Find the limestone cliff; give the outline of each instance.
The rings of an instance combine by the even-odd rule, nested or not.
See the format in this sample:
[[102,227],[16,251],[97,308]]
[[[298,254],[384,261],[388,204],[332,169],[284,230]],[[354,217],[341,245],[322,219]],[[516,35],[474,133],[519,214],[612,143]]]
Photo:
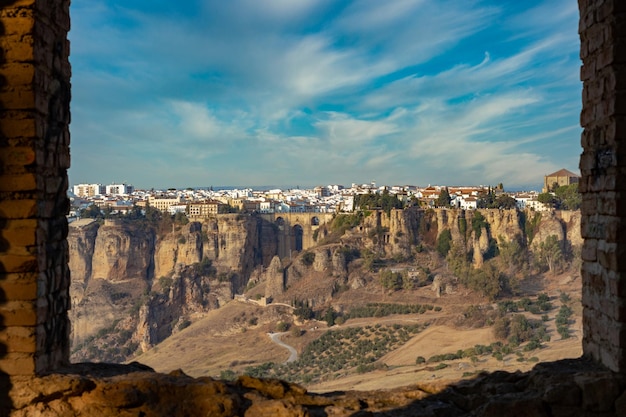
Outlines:
[[259,265],[268,265],[276,252],[276,238],[272,224],[262,220],[256,216],[242,215],[224,215],[201,222],[191,222],[184,225],[174,223],[168,233],[157,234],[154,228],[141,221],[107,220],[102,223],[83,221],[70,228],[69,240],[72,278],[72,308],[70,312],[73,346],[78,348],[96,336],[100,338],[110,333],[125,333],[125,340],[144,346],[149,346],[160,341],[176,329],[176,323],[195,313],[201,313],[225,303],[244,288],[251,273]]
[[198,222],[193,222],[182,226],[174,226],[172,232],[159,239],[156,246],[155,255],[155,269],[154,276],[159,277],[166,276],[172,273],[177,264],[188,265],[200,262],[203,256],[202,224]]
[[563,211],[525,212],[514,210],[482,209],[478,210],[438,209],[422,210],[421,209],[391,210],[389,214],[382,211],[375,211],[364,219],[362,237],[363,247],[373,251],[381,256],[393,258],[407,258],[411,256],[416,246],[420,244],[435,247],[438,236],[445,230],[450,230],[453,244],[472,254],[475,268],[483,264],[484,256],[492,249],[494,243],[501,241],[509,242],[515,240],[534,249],[551,235],[556,235],[558,240],[574,247],[582,245],[582,239],[580,231],[580,212]]
[[188,318],[193,315],[218,308],[233,297],[231,282],[221,282],[208,271],[203,269],[200,265],[187,266],[182,264],[177,264],[173,272],[172,278],[164,277],[155,282],[154,289],[146,303],[140,307],[138,321],[133,337],[134,341],[138,343],[142,351],[147,350],[167,337],[185,327],[189,323]]
[[[85,343],[112,334],[124,334],[123,340],[115,343],[128,343],[125,352],[138,348],[147,348],[164,339],[192,317],[223,305],[251,284],[263,283],[262,293],[269,297],[279,297],[290,303],[294,297],[309,300],[312,306],[328,302],[339,289],[359,288],[373,277],[364,265],[366,257],[401,262],[415,262],[417,253],[432,252],[442,231],[449,230],[452,245],[470,255],[476,269],[492,255],[500,242],[515,240],[532,251],[550,236],[556,235],[564,248],[575,248],[581,244],[579,212],[521,212],[514,210],[496,210],[422,209],[411,208],[406,210],[373,211],[364,216],[360,224],[332,242],[325,239],[334,236],[329,224],[320,226],[316,232],[325,240],[318,246],[306,247],[299,253],[289,249],[290,256],[279,259],[279,228],[264,216],[233,214],[185,224],[170,224],[164,233],[158,233],[144,222],[121,221],[85,222],[71,227],[68,239],[72,277],[72,340],[76,351],[86,347]],[[421,266],[435,269],[438,261]],[[74,358],[93,359],[80,355]]]
[[265,296],[269,298],[270,297],[274,297],[278,295],[283,293],[285,288],[285,284],[284,271],[279,257],[275,256],[272,260],[269,266],[265,272],[261,277],[260,280],[264,280],[266,282],[265,289]]
[[134,226],[125,223],[106,220],[104,225],[98,229],[93,253],[91,277],[104,279],[113,282],[125,281],[131,279],[141,280],[145,282],[151,279],[154,265],[153,258],[155,246],[155,233],[151,229],[141,230]]
[[155,236],[153,231],[140,230],[133,225],[110,221],[101,226],[95,222],[85,226],[71,227],[68,238],[70,245],[70,265],[72,276],[71,294],[72,306],[69,313],[72,324],[72,342],[77,345],[112,323],[127,316],[127,311],[148,287],[152,277]]
[[69,258],[69,267],[72,274],[71,292],[73,301],[78,303],[82,300],[87,282],[91,278],[92,266],[92,261],[96,236],[100,225],[94,221],[87,221],[80,224],[70,224],[70,232],[67,239],[69,251],[71,255]]

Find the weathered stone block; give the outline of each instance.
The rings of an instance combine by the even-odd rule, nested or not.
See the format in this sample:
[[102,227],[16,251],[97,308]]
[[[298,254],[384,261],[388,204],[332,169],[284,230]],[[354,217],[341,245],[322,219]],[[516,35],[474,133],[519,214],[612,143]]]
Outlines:
[[37,269],[37,256],[33,254],[23,255],[7,254],[6,252],[0,254],[0,265],[1,263],[4,269],[3,273],[4,272],[8,273],[25,272],[29,272]]
[[[0,280],[0,290],[8,300],[27,300],[31,301],[36,299],[38,295],[38,288],[36,280],[32,279],[30,280],[22,280],[18,281],[8,280]],[[20,274],[9,274],[9,276],[14,275],[22,275]],[[4,275],[5,278],[8,275]]]
[[37,323],[37,311],[35,301],[25,301],[9,300],[4,303],[0,304],[0,314],[4,319],[4,326],[35,326]]
[[37,189],[36,178],[34,174],[27,173],[29,174],[13,175],[6,175],[0,176],[0,192],[29,191],[33,191]]
[[33,355],[29,353],[15,352],[10,352],[0,358],[0,371],[10,375],[31,375],[35,373],[35,361]]
[[35,353],[37,347],[36,332],[34,327],[9,327],[0,331],[0,343],[7,347],[7,351],[10,352]]

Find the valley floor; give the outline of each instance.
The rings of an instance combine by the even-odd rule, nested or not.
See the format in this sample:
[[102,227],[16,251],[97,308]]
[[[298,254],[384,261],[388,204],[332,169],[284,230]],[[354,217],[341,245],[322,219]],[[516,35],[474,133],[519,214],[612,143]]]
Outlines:
[[[510,372],[530,370],[538,362],[580,357],[582,353],[582,328],[580,298],[580,279],[565,275],[546,278],[540,291],[549,294],[554,307],[545,318],[550,341],[543,343],[541,348],[526,352],[518,351],[503,356],[501,360],[490,355],[450,360],[444,362],[416,364],[416,357],[421,356],[427,359],[435,355],[452,353],[479,345],[488,345],[496,341],[492,327],[469,328],[458,326],[458,317],[468,305],[460,302],[464,297],[436,298],[432,295],[432,301],[443,308],[439,312],[431,310],[423,314],[397,315],[380,318],[366,318],[352,319],[332,329],[381,325],[429,323],[427,328],[411,338],[401,347],[388,353],[377,361],[377,369],[362,373],[352,372],[324,376],[323,381],[304,385],[312,392],[324,392],[340,390],[368,390],[399,387],[426,381],[454,381],[475,376],[483,371],[505,370]],[[285,347],[273,343],[268,333],[276,332],[276,323],[292,321],[291,308],[284,306],[262,307],[254,304],[233,301],[197,320],[189,327],[167,339],[156,347],[134,359],[161,372],[169,372],[177,368],[194,377],[204,376],[223,377],[243,373],[248,368],[270,362],[283,363],[288,361],[290,353]],[[297,326],[304,332],[300,337],[288,332],[280,337],[284,343],[295,348],[301,354],[307,345],[329,330],[324,322],[311,321]],[[559,305],[558,297],[562,292],[569,295],[574,313],[570,320],[570,338],[564,339],[557,333],[555,321]],[[397,294],[399,298],[416,299],[418,294]],[[420,300],[427,293],[419,293]],[[531,313],[523,313],[531,318]]]

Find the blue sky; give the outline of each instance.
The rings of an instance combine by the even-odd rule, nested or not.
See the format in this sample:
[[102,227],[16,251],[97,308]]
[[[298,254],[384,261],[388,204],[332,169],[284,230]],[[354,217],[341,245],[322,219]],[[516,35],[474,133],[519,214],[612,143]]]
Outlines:
[[363,183],[375,180],[379,184],[504,184],[506,188],[539,188],[544,175],[562,168],[579,171],[581,94],[577,3],[573,0],[385,0],[343,1],[317,0],[188,0],[181,2],[154,0],[71,0],[72,117],[70,182],[127,182],[143,188],[233,185],[314,185]]

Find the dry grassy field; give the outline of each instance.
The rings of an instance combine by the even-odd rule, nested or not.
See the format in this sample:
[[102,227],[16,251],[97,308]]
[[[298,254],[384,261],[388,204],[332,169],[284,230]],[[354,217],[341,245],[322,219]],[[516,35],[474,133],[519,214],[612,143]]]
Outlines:
[[[299,336],[290,331],[282,336],[283,342],[294,347],[301,353],[310,342],[320,337],[327,331],[350,327],[385,325],[427,324],[426,329],[413,336],[400,347],[387,353],[376,361],[376,369],[361,373],[352,371],[328,376],[325,380],[308,384],[308,390],[319,392],[350,389],[365,390],[398,387],[426,380],[456,381],[462,378],[469,378],[480,372],[501,369],[508,371],[527,370],[533,367],[537,361],[550,361],[581,356],[582,333],[580,297],[581,286],[580,278],[564,275],[545,277],[535,286],[531,283],[529,293],[539,290],[548,294],[554,307],[542,317],[551,340],[541,344],[541,348],[526,352],[520,349],[499,359],[490,355],[416,364],[418,355],[428,359],[435,355],[452,353],[479,345],[488,345],[496,341],[492,326],[472,328],[459,319],[468,305],[475,305],[477,300],[460,294],[430,299],[434,304],[441,307],[440,311],[428,311],[423,314],[398,315],[375,318],[348,319],[344,324],[328,329],[325,322],[312,321],[294,324],[304,333]],[[179,369],[192,376],[209,376],[218,377],[227,371],[242,373],[249,367],[271,362],[280,364],[287,360],[290,352],[270,340],[268,333],[276,331],[277,323],[292,321],[289,307],[262,307],[248,303],[233,301],[221,308],[196,319],[193,324],[135,359],[163,373]],[[561,293],[569,294],[569,305],[573,311],[569,324],[570,338],[562,339],[556,329],[555,318],[559,310]],[[385,300],[368,298],[369,302],[406,302],[416,298],[423,302],[429,296],[427,292],[414,293],[401,291],[391,297],[385,294]],[[533,314],[524,312],[527,317]]]

